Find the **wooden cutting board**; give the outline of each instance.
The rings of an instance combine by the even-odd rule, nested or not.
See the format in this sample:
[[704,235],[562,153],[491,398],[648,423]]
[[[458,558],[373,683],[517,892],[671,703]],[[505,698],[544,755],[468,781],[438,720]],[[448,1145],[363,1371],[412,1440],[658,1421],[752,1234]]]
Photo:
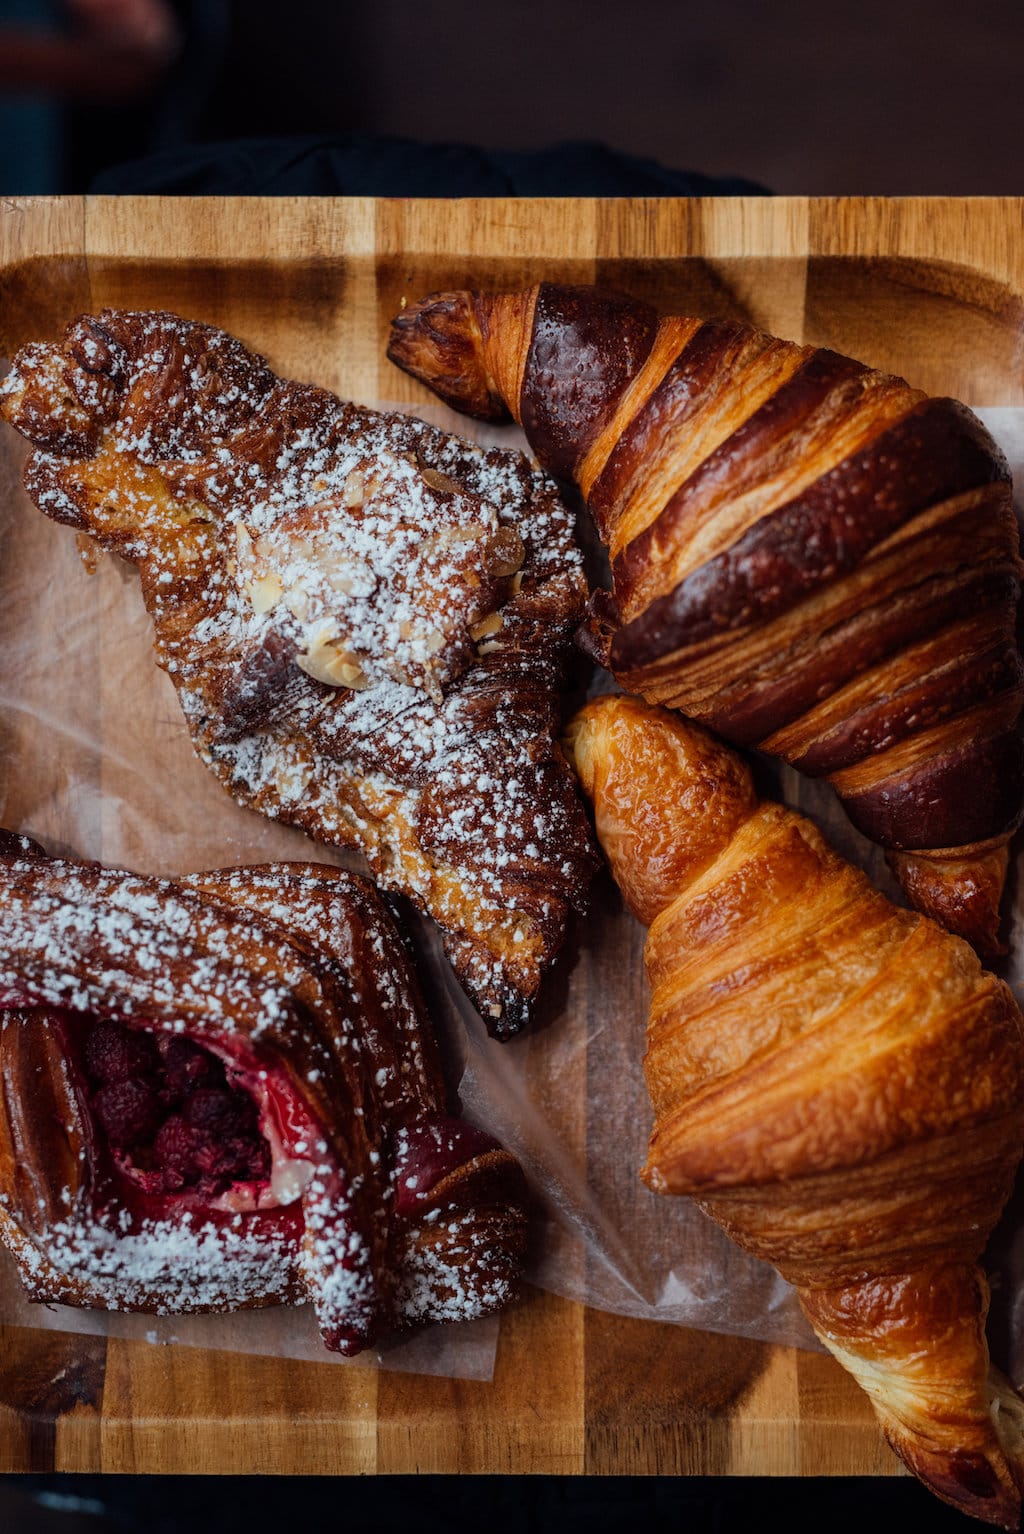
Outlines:
[[[383,358],[387,324],[404,299],[444,287],[524,285],[542,278],[619,285],[667,310],[737,316],[794,339],[825,344],[977,406],[1024,405],[1024,201],[1014,200],[755,199],[680,201],[67,198],[0,201],[0,354],[57,332],[72,314],[104,306],[173,308],[216,322],[266,351],[279,370],[322,383],[355,400],[416,403],[423,394]],[[493,1382],[454,1380],[0,1326],[0,1469],[193,1473],[512,1472],[742,1474],[898,1474],[862,1393],[827,1356],[598,1313],[538,1291],[503,1319]]]

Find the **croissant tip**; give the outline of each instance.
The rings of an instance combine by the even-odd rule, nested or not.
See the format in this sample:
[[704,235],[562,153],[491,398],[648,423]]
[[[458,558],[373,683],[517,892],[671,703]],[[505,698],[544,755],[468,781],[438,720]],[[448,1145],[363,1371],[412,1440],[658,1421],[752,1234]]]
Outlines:
[[387,349],[388,360],[421,382],[452,408],[481,420],[506,423],[511,417],[503,399],[491,386],[484,361],[481,336],[473,307],[473,293],[466,291],[433,293],[402,310],[392,321]]
[[1019,1470],[999,1455],[996,1462],[989,1456],[952,1452],[941,1467],[937,1467],[932,1454],[917,1455],[896,1433],[885,1432],[886,1440],[911,1473],[939,1500],[984,1524],[1009,1531],[1018,1531],[1021,1526],[1021,1494],[1015,1483]]
[[913,907],[971,945],[982,959],[995,959],[1009,952],[1002,933],[1001,905],[1008,866],[1008,847],[1005,843],[993,849],[953,859],[912,853],[888,853],[887,861]]

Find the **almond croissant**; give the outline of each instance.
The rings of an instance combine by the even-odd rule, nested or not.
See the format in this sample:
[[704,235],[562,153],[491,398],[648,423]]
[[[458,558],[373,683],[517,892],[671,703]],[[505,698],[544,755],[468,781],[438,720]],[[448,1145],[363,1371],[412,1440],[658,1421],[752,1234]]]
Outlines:
[[409,896],[442,926],[448,957],[493,1031],[508,1034],[523,1024],[596,864],[572,777],[552,737],[571,636],[583,615],[586,589],[570,516],[552,483],[518,454],[475,447],[408,417],[362,409],[311,385],[280,379],[238,340],[213,327],[167,313],[106,312],[72,322],[59,343],[25,346],[0,389],[0,414],[31,442],[26,487],[40,509],[138,566],[159,660],[175,684],[196,750],[237,800],[331,844],[360,849],[380,882]]
[[421,1321],[469,1318],[497,1310],[515,1296],[525,1244],[527,1191],[519,1165],[487,1133],[448,1115],[437,1045],[401,940],[376,890],[360,879],[324,865],[286,864],[218,870],[169,881],[45,857],[33,843],[0,831],[0,1232],[33,1299],[97,1308],[182,1313],[231,1310],[299,1300],[313,1304],[327,1347],[352,1355],[385,1332]]
[[771,1262],[791,1281],[818,1336],[868,1393],[889,1441],[910,1468],[941,1497],[979,1518],[1016,1529],[1024,1480],[1024,1403],[990,1363],[984,1332],[989,1290],[977,1261],[1011,1188],[1024,1137],[1024,1022],[1009,988],[982,968],[970,947],[920,915],[895,907],[831,849],[811,823],[785,807],[758,802],[744,764],[697,726],[636,699],[616,695],[589,703],[570,725],[571,751],[614,874],[633,912],[650,927],[645,960],[653,991],[644,1068],[656,1118],[643,1177],[655,1191],[691,1195],[745,1250]]
[[856,827],[885,848],[912,902],[985,952],[999,951],[999,903],[1007,867],[1007,844],[1024,811],[1024,761],[1020,732],[1024,671],[1017,641],[1018,541],[1007,463],[980,422],[957,401],[927,397],[901,380],[824,349],[781,341],[740,322],[659,316],[648,305],[595,289],[545,285],[498,297],[457,291],[414,304],[394,321],[389,356],[455,407],[484,418],[515,417],[544,466],[580,486],[611,559],[613,594],[596,592],[582,643],[630,691],[679,709],[738,745],[759,747],[834,785]]

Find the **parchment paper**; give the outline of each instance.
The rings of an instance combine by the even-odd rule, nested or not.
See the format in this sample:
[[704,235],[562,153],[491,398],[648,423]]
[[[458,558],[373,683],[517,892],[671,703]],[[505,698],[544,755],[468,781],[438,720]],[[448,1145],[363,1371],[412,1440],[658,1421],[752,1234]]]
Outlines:
[[[521,1158],[537,1205],[528,1278],[543,1288],[613,1312],[799,1346],[818,1347],[789,1287],[766,1265],[744,1255],[686,1200],[656,1197],[637,1180],[652,1120],[640,1069],[648,995],[642,969],[643,930],[625,911],[607,874],[595,884],[589,916],[577,923],[562,970],[549,981],[540,1027],[506,1046],[492,1042],[451,976],[430,923],[413,920],[427,983],[454,1069],[464,1114],[492,1131]],[[5,661],[0,685],[0,824],[35,835],[51,850],[161,875],[283,856],[358,864],[234,805],[193,755],[172,685],[152,661],[150,628],[133,571],[106,557],[91,577],[81,565],[73,534],[36,513],[20,486],[21,449],[6,432],[0,442],[0,633]],[[0,1321],[293,1357],[327,1359],[308,1309],[167,1321],[27,1305],[8,1260],[0,1261]],[[1024,1375],[1024,1201],[1014,1201],[989,1249],[994,1298],[990,1329],[994,1355],[1018,1382]],[[385,1366],[460,1377],[489,1378],[498,1324],[488,1321],[422,1332],[379,1355]],[[763,792],[778,794],[816,819],[837,846],[895,899],[901,898],[880,853],[852,830],[828,789],[761,761],[754,765]],[[1018,485],[1024,485],[1024,409],[978,411],[1009,455]],[[450,430],[511,446],[522,442],[513,430],[478,429],[436,406],[419,413]],[[1024,914],[1015,898],[1008,980],[1024,995]],[[598,674],[590,691],[610,685]]]

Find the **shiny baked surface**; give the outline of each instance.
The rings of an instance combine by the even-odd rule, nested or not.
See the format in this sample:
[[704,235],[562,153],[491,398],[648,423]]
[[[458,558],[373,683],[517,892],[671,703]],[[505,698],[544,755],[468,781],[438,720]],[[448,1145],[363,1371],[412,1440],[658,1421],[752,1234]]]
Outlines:
[[700,720],[735,744],[772,752],[811,776],[828,776],[858,830],[897,855],[894,865],[912,899],[986,952],[1000,952],[999,899],[1007,845],[1024,812],[1024,754],[1020,732],[1024,667],[1016,637],[1021,565],[1008,464],[983,424],[955,399],[929,397],[900,378],[823,347],[795,344],[734,318],[661,317],[653,305],[595,287],[543,283],[521,292],[456,291],[423,298],[393,319],[389,356],[457,408],[489,417],[505,408],[522,426],[542,464],[578,484],[611,559],[612,589],[592,595],[585,644],[626,689]]
[[655,1116],[644,1178],[655,1192],[691,1195],[746,1250],[773,1263],[794,1286],[819,1337],[868,1392],[888,1439],[907,1464],[945,1500],[1002,1527],[1017,1528],[1024,1477],[1024,1408],[1009,1381],[990,1368],[984,1329],[989,1290],[978,1260],[1012,1187],[1024,1140],[1024,1019],[1008,986],[981,968],[973,949],[926,918],[893,905],[833,850],[812,823],[785,806],[759,800],[740,759],[699,727],[633,697],[595,699],[568,726],[571,755],[595,814],[599,840],[630,907],[649,927],[645,958],[652,993],[643,1066]]

